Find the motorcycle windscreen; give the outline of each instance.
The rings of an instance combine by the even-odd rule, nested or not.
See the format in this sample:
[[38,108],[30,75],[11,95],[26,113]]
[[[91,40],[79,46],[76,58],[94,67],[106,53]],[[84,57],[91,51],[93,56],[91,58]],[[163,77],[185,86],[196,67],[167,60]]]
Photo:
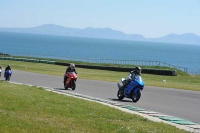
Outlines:
[[71,78],[76,79],[77,78],[77,74],[74,72],[73,72],[70,74]]
[[134,78],[135,82],[137,82],[137,84],[143,87],[144,86],[144,82],[141,76],[140,75],[136,75]]

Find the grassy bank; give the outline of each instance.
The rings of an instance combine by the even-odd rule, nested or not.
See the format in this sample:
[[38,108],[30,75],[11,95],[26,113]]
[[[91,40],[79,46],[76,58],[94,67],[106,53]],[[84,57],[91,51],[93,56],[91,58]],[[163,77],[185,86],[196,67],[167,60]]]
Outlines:
[[[178,72],[178,76],[166,76],[158,75],[146,74],[142,74],[142,76],[145,82],[145,85],[150,86],[157,86],[171,88],[176,88],[180,89],[193,90],[200,91],[200,76],[198,75],[189,75],[183,72]],[[0,65],[5,68],[9,63],[13,69],[19,70],[45,74],[58,76],[62,76],[66,69],[66,66],[61,66],[48,64],[38,63],[26,62],[18,61],[4,60],[0,60]],[[121,78],[123,77],[127,77],[128,73],[126,72],[119,72],[102,70],[86,69],[81,68],[77,68],[77,70],[79,74],[79,78],[86,79],[100,80],[105,81],[116,82],[120,82]],[[166,82],[165,84],[163,81],[164,79]]]
[[78,133],[82,132],[95,133],[129,133],[133,132],[140,133],[151,133],[149,132],[158,133],[173,133],[171,132],[180,133],[185,133],[186,131],[178,129],[173,126],[167,124],[154,122],[148,120],[139,116],[123,112],[116,109],[93,102],[79,99],[50,92],[46,91],[42,88],[30,87],[23,85],[19,85],[11,84],[7,82],[0,81],[0,132],[2,133],[13,132],[17,133],[18,132],[50,132],[55,133],[69,132]]

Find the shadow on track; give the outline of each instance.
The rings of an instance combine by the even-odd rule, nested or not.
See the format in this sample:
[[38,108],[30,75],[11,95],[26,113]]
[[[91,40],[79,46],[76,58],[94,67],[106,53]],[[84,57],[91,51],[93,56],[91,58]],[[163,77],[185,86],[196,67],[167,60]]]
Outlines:
[[133,102],[130,100],[122,100],[111,98],[107,98],[113,101],[126,102]]
[[52,88],[55,90],[66,90],[63,88]]
[[58,88],[53,88],[53,90],[56,90],[54,91],[59,90],[65,91],[63,90],[70,91],[74,92],[74,90],[70,89]]

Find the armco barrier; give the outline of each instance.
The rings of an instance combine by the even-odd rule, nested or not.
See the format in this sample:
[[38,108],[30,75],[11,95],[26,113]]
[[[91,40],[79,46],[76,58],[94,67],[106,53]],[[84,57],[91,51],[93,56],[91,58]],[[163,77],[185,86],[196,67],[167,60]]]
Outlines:
[[55,61],[47,61],[48,64],[55,64]]
[[47,60],[40,60],[40,63],[47,63]]
[[[14,60],[19,61],[34,62],[43,63],[50,64],[61,65],[65,66],[69,66],[69,63],[65,63],[53,61],[43,60],[30,59],[24,58],[20,58],[4,57],[0,57],[0,60]],[[129,72],[133,70],[133,68],[128,68],[112,67],[98,66],[82,65],[77,64],[76,66],[82,68],[92,69],[107,70],[114,71],[125,72]],[[160,75],[177,76],[177,71],[175,70],[165,70],[149,69],[144,69],[146,68],[142,69],[142,73],[151,74]]]
[[[112,67],[97,66],[81,65],[77,64],[76,66],[81,68],[96,69],[105,70],[116,71],[125,72],[129,72],[133,70],[133,68],[128,68]],[[175,70],[166,70],[150,69],[144,69],[146,68],[142,69],[142,73],[150,74],[161,75],[176,76],[177,76],[177,71]],[[69,66],[69,63],[55,62],[55,65],[58,65]]]
[[12,57],[1,57],[2,60],[12,60]]
[[14,60],[19,61],[24,61],[24,58],[13,58]]

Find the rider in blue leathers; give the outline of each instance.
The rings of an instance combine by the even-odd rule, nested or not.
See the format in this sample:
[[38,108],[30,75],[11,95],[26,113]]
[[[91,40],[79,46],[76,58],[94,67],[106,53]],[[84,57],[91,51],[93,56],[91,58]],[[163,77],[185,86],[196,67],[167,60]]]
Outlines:
[[7,70],[11,70],[11,66],[9,65],[5,68],[4,76],[4,78]]

